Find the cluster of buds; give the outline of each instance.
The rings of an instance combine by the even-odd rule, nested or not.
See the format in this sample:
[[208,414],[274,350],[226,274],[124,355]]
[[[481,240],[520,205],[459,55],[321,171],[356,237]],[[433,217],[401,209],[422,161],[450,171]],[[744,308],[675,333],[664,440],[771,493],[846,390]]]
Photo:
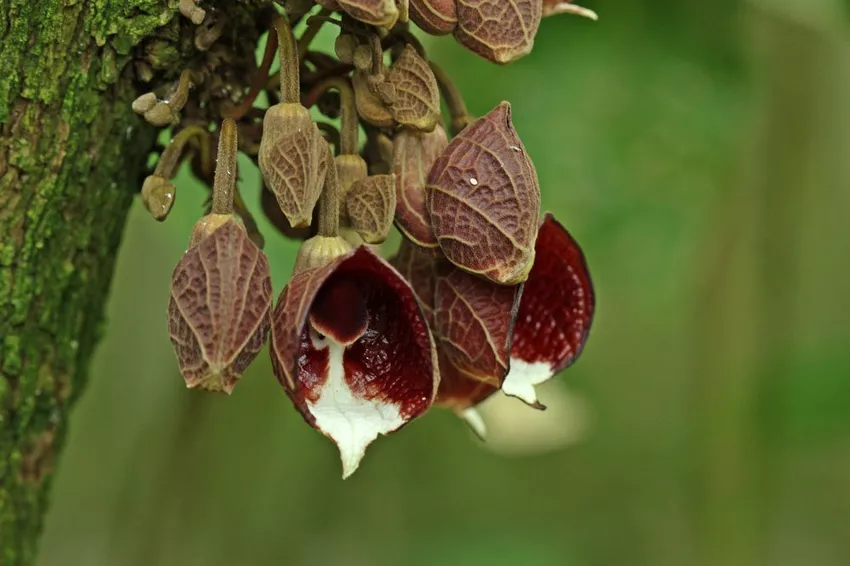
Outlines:
[[[408,17],[430,33],[453,33],[460,42],[489,59],[503,64],[530,50],[541,14],[584,11],[567,3],[542,0],[342,0],[321,0],[321,13],[309,17],[310,1],[275,17],[263,62],[252,70],[252,86],[222,110],[217,130],[181,121],[180,110],[191,107],[186,71],[171,100],[137,100],[136,110],[152,123],[175,126],[175,134],[142,188],[143,203],[158,221],[166,218],[177,193],[172,178],[182,158],[190,156],[195,174],[211,184],[211,209],[195,226],[186,252],[174,271],[168,317],[171,337],[186,386],[229,393],[267,341],[276,378],[306,421],[338,444],[345,478],[355,471],[372,440],[395,431],[436,405],[457,412],[482,438],[486,432],[475,407],[499,390],[542,410],[534,388],[577,360],[587,339],[595,309],[594,291],[582,250],[567,230],[550,214],[540,215],[540,189],[536,170],[513,125],[510,105],[504,101],[478,120],[469,115],[458,91],[408,30]],[[237,152],[250,156],[262,172],[262,209],[283,235],[302,241],[292,276],[274,305],[262,237],[237,188]],[[333,55],[310,50],[311,39],[327,23],[340,29]],[[402,233],[401,245],[388,261],[380,249],[394,225]],[[180,3],[192,21],[204,19],[196,2]],[[272,104],[265,112],[252,107],[259,92],[266,92]],[[447,134],[440,104],[445,101],[451,115]],[[292,33],[295,23],[307,19],[301,38]],[[280,61],[279,74],[268,73],[276,53]],[[329,120],[314,121],[317,111]]]

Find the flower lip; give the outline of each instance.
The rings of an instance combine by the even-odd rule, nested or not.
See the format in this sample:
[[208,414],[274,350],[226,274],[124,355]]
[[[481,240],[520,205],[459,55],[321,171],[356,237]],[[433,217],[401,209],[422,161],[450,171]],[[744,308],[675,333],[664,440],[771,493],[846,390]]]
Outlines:
[[345,477],[354,471],[368,446],[378,435],[391,433],[426,411],[433,402],[440,381],[434,344],[423,313],[410,286],[394,268],[367,248],[362,246],[324,267],[304,271],[295,275],[281,296],[272,321],[272,359],[277,377],[306,421],[336,442],[340,450]]

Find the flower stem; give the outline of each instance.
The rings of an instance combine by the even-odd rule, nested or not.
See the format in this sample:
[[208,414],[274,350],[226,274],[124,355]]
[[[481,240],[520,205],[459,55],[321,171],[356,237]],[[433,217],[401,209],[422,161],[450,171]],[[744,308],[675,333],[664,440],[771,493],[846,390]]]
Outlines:
[[262,91],[269,79],[269,71],[278,47],[278,38],[277,34],[269,34],[267,40],[266,46],[262,62],[252,81],[249,92],[240,102],[237,106],[228,109],[223,113],[224,117],[238,120],[245,116],[252,108],[258,94]]
[[337,237],[339,234],[339,227],[340,205],[339,198],[340,188],[338,176],[333,154],[328,144],[327,149],[327,171],[323,191],[318,203],[319,209],[318,234],[324,237]]
[[163,152],[158,160],[153,174],[168,179],[173,178],[182,159],[185,146],[192,138],[197,137],[200,146],[201,158],[202,164],[206,165],[210,163],[210,151],[209,132],[198,126],[188,126],[177,133]]
[[331,89],[337,89],[340,93],[341,119],[340,154],[356,154],[359,146],[359,125],[354,92],[350,82],[342,77],[335,76],[325,79],[314,87],[305,97],[304,106],[308,108],[315,104],[324,93]]
[[324,18],[330,18],[331,12],[323,7],[316,16],[308,19],[306,27],[301,37],[298,41],[298,50],[299,56],[303,57],[309,48],[312,42],[321,29],[323,25],[327,20]]
[[448,107],[451,117],[451,131],[452,135],[456,135],[475,119],[469,113],[467,107],[459,91],[447,74],[441,67],[432,61],[428,62],[437,80],[439,88]]
[[236,123],[231,119],[225,119],[222,123],[219,141],[213,189],[212,213],[224,215],[233,213],[234,207],[234,196],[237,174],[238,137]]
[[298,54],[298,46],[289,23],[284,18],[277,18],[274,25],[277,33],[280,65],[281,69],[280,75],[281,97],[281,103],[300,103],[300,64]]

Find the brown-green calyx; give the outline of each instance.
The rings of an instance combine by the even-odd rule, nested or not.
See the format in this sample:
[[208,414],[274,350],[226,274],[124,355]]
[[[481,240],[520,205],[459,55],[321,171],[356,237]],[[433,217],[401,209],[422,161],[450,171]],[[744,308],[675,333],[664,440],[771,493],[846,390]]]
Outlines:
[[266,257],[250,239],[234,214],[234,196],[236,187],[238,146],[236,124],[228,118],[222,123],[213,191],[212,210],[195,225],[189,248],[173,271],[168,316],[170,334],[181,372],[188,387],[230,394],[239,378],[267,341],[272,303],[270,274]]
[[313,210],[319,198],[329,164],[327,157],[327,143],[310,115],[310,111],[300,103],[300,65],[297,52],[297,44],[289,24],[280,17],[275,24],[278,37],[279,57],[281,62],[280,85],[281,102],[271,107],[265,114],[258,158],[259,166],[266,185],[275,195],[281,209],[292,227],[309,226],[312,221]]

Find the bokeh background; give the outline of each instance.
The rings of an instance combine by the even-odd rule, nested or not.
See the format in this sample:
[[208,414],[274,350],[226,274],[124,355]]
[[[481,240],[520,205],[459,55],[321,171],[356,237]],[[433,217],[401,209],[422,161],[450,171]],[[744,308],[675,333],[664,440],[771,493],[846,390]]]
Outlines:
[[[267,356],[261,355],[231,398],[187,392],[177,371],[164,324],[170,272],[183,250],[206,193],[184,174],[175,211],[167,223],[159,226],[134,204],[109,305],[109,323],[59,465],[39,566],[400,565],[669,566],[842,566],[850,564],[850,38],[850,5],[840,0],[636,0],[621,2],[585,1],[603,16],[599,24],[565,16],[544,21],[533,55],[507,68],[492,67],[443,38],[428,43],[429,50],[455,78],[474,113],[483,114],[504,98],[513,102],[516,125],[539,170],[545,203],[584,245],[598,292],[598,316],[584,357],[544,392],[553,409],[541,415],[506,399],[486,409],[494,440],[482,446],[451,413],[435,410],[399,433],[375,442],[358,472],[344,483],[333,444],[303,423],[272,376]],[[295,247],[263,225],[278,291],[290,271]],[[241,187],[257,212],[257,172],[244,166]]]

